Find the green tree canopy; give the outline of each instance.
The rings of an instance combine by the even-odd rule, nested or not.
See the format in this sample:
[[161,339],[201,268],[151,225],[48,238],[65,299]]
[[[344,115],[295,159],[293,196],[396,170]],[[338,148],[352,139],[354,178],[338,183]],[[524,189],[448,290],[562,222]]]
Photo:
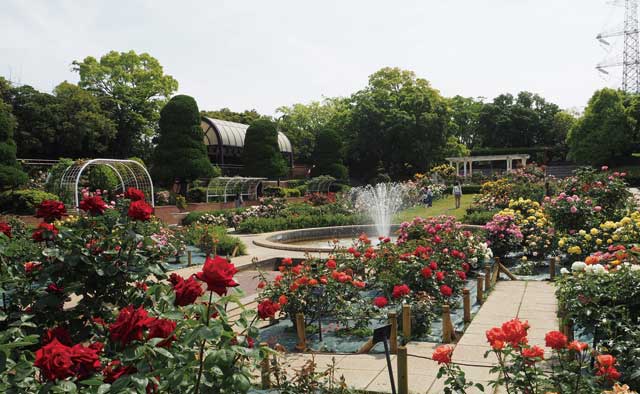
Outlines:
[[223,108],[215,111],[201,111],[201,115],[206,117],[233,122],[240,123],[248,125],[259,119],[272,119],[268,116],[258,113],[255,109],[247,110],[240,112],[235,112],[227,108]]
[[26,174],[21,170],[19,165],[16,160],[16,146],[13,137],[15,126],[15,120],[11,112],[11,107],[0,100],[0,190],[5,189],[11,189],[26,183],[28,179]]
[[345,180],[348,176],[348,172],[343,163],[343,144],[341,138],[335,130],[326,128],[318,134],[312,158],[315,166],[312,172],[313,176],[329,175],[337,179]]
[[274,178],[284,177],[288,171],[288,166],[280,151],[278,143],[278,134],[275,122],[265,119],[258,119],[251,124],[246,132],[243,151],[243,175],[248,176]]
[[408,177],[417,172],[425,172],[432,164],[441,160],[446,139],[449,116],[446,103],[437,90],[432,88],[427,80],[416,77],[413,72],[394,68],[383,68],[370,76],[368,86],[352,96],[353,104],[353,111],[349,152],[350,169],[353,174],[364,179],[372,179],[376,173],[377,163],[381,163],[385,171],[394,179]]
[[207,178],[213,175],[214,169],[207,155],[203,132],[200,126],[200,115],[196,101],[191,96],[179,95],[172,98],[163,108],[160,115],[158,143],[153,155],[152,173],[155,179],[166,185],[171,185],[177,178],[182,186],[182,193],[186,193],[186,185],[189,181],[199,178]]
[[321,102],[315,101],[308,104],[295,104],[291,106],[282,106],[276,110],[279,116],[278,121],[278,127],[290,140],[294,148],[295,161],[309,164],[314,163],[313,153],[316,145],[316,139],[322,130],[329,128],[337,132],[341,142],[344,142],[344,131],[349,122],[351,115],[349,100],[342,98],[329,98]]
[[152,135],[156,132],[160,109],[178,88],[178,82],[169,75],[165,75],[159,61],[147,53],[137,54],[133,51],[125,52],[111,51],[98,60],[90,56],[81,61],[73,61],[74,70],[78,72],[80,77],[79,86],[92,92],[98,96],[102,107],[110,113],[110,117],[115,121],[117,130],[116,138],[110,153],[116,157],[125,157],[136,155],[144,157],[150,143]]
[[470,148],[480,146],[481,142],[480,136],[478,131],[479,125],[479,117],[484,105],[482,101],[478,99],[463,97],[458,95],[448,99],[447,100],[451,116],[451,120],[449,124],[449,133],[457,139],[461,143]]
[[593,164],[607,164],[622,159],[632,153],[636,139],[634,128],[636,122],[624,105],[625,99],[625,94],[617,90],[606,88],[595,92],[589,101],[583,116],[575,123],[568,133],[567,142],[569,149],[568,157],[575,162]]
[[484,104],[479,115],[478,133],[482,141],[482,145],[486,147],[519,147],[552,146],[562,141],[562,136],[554,134],[554,115],[561,110],[556,104],[550,103],[540,96],[523,90],[515,97],[510,94],[503,94],[496,97],[492,103]]

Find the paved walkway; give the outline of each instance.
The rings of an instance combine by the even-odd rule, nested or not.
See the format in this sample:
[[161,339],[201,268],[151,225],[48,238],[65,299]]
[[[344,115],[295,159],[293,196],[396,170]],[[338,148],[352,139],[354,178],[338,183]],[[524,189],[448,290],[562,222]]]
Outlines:
[[[547,331],[557,329],[556,302],[553,285],[548,282],[528,281],[499,281],[455,347],[452,360],[476,366],[462,366],[468,380],[485,385],[485,393],[493,393],[493,388],[487,388],[488,381],[493,378],[489,373],[489,369],[497,360],[491,355],[485,359],[483,354],[490,349],[486,341],[485,332],[489,329],[515,317],[530,321],[529,340],[532,345],[544,346],[544,336]],[[298,370],[313,357],[320,371],[335,361],[336,375],[344,377],[348,385],[357,389],[381,392],[391,392],[386,362],[384,355],[370,355],[288,354],[284,357],[284,364]],[[419,357],[430,357],[438,344],[421,342],[408,343],[409,390],[414,393],[429,394],[439,394],[443,392],[444,379],[437,380],[438,366],[436,362]],[[395,372],[397,365],[396,357],[392,355],[392,366]],[[468,394],[480,392],[472,388]]]

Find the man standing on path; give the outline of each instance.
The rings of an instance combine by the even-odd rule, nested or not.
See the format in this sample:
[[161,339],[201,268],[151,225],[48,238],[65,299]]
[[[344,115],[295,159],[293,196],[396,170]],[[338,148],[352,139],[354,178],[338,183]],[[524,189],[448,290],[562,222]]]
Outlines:
[[456,209],[460,208],[462,192],[461,186],[459,182],[453,186],[452,191],[453,195],[455,199],[455,209]]

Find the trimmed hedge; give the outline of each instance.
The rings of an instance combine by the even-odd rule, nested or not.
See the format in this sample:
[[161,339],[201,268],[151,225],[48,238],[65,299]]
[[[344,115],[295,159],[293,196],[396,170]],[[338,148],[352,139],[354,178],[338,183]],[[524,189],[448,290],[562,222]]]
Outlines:
[[57,195],[36,189],[23,189],[21,190],[4,192],[0,194],[0,212],[4,212],[21,215],[34,215],[37,206],[44,200],[57,200],[59,199]]
[[497,210],[495,211],[478,210],[478,211],[467,212],[461,221],[465,224],[484,225],[492,219],[494,214],[498,212]]
[[314,215],[294,216],[274,218],[249,218],[240,223],[238,230],[241,233],[260,233],[296,229],[318,227],[341,226],[348,225],[363,224],[367,222],[365,216],[355,215],[329,214],[324,215]]
[[203,187],[192,187],[187,191],[187,195],[186,197],[188,202],[205,202],[206,198],[207,188]]
[[[215,246],[217,254],[222,255],[231,255],[236,247],[238,247],[238,255],[246,255],[246,246],[239,238],[229,235],[224,227],[218,226],[193,225],[185,228],[184,233],[185,242],[199,248],[204,252],[213,253],[213,251],[206,249],[213,247],[210,241],[214,239],[218,242]],[[208,232],[209,236],[209,241],[203,241],[203,236]]]

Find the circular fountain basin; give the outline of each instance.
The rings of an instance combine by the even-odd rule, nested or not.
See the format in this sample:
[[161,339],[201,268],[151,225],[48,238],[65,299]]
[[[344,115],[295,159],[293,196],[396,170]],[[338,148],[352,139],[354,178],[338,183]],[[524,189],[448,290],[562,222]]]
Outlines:
[[[268,235],[264,238],[252,241],[255,245],[268,248],[281,250],[302,252],[321,253],[329,253],[333,252],[337,249],[346,249],[352,245],[352,241],[359,237],[363,233],[369,237],[374,245],[378,243],[376,225],[353,225],[351,226],[341,226],[303,229],[282,231]],[[479,231],[483,230],[483,226],[471,225],[462,225],[463,228],[472,231]],[[391,226],[391,234],[395,234],[400,226],[396,224]],[[334,245],[333,240],[340,241]],[[395,237],[391,237],[395,242]]]
[[[378,242],[377,235],[373,235],[377,232],[375,225],[354,225],[350,226],[341,226],[303,229],[283,231],[272,234],[262,239],[252,241],[256,245],[273,249],[304,252],[332,252],[336,249],[347,248],[351,246],[353,240],[357,238],[364,233],[371,239],[373,243]],[[391,225],[391,233],[393,234],[399,227],[399,225]],[[332,240],[340,241],[334,245]]]

